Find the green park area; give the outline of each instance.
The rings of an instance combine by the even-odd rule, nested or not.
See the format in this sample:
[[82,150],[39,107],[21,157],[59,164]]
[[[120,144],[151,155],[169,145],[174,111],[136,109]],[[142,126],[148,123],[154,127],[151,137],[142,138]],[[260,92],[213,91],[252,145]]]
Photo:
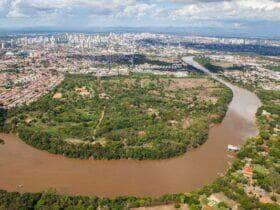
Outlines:
[[142,160],[147,159],[164,159],[184,154],[187,150],[195,148],[204,143],[207,139],[210,124],[221,122],[226,112],[228,104],[232,97],[232,92],[223,85],[210,79],[206,76],[196,74],[185,78],[178,78],[171,76],[163,76],[148,74],[132,74],[128,76],[121,76],[97,78],[87,75],[67,75],[62,83],[37,101],[30,104],[9,110],[3,127],[4,131],[18,133],[21,139],[34,147],[56,154],[62,154],[68,157],[86,159],[90,158],[97,159],[113,159],[130,158]]

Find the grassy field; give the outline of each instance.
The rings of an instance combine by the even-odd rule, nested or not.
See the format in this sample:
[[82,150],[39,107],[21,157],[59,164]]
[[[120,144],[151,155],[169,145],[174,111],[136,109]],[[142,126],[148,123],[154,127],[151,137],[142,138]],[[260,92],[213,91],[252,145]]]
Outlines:
[[266,68],[273,71],[280,72],[280,64],[278,65],[265,66],[265,68]]
[[91,76],[79,75],[68,75],[64,81],[51,92],[32,104],[14,109],[9,111],[4,127],[5,131],[17,132],[23,140],[37,148],[53,153],[75,158],[113,159],[125,158],[144,159],[163,159],[183,154],[189,149],[203,144],[207,138],[210,123],[218,123],[223,119],[232,96],[231,91],[224,86],[204,76],[195,76],[191,78],[179,78],[163,76],[133,74],[129,76],[104,78],[100,79]]

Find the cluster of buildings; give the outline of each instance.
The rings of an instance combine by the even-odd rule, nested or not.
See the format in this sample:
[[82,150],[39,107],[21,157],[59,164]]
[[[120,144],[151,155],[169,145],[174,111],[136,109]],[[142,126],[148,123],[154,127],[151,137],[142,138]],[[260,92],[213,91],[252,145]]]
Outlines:
[[74,45],[83,48],[91,48],[98,45],[103,44],[103,45],[110,44],[118,43],[119,46],[126,45],[132,45],[133,42],[150,41],[145,44],[152,44],[165,45],[165,44],[185,42],[199,44],[220,44],[243,45],[252,45],[275,46],[280,46],[280,41],[275,39],[263,39],[253,38],[219,37],[213,37],[197,36],[189,35],[185,36],[179,35],[157,34],[153,33],[92,33],[85,34],[87,33],[55,33],[57,34],[27,35],[23,35],[19,37],[13,37],[12,41],[16,44],[22,45],[39,44],[50,44],[54,45],[59,44],[63,44]]
[[[267,191],[257,184],[255,178],[254,180],[254,175],[259,174],[261,174],[267,176],[267,172],[268,173],[266,168],[260,165],[254,164],[252,164],[252,159],[248,158],[245,158],[245,165],[242,170],[237,173],[241,173],[246,180],[246,182],[243,186],[245,193],[250,197],[254,197],[258,198],[260,202],[265,203],[272,203],[276,202],[271,199],[274,195],[276,199],[279,203],[280,197],[280,195],[276,193],[270,192]],[[268,155],[266,151],[262,152],[263,157],[264,156]]]
[[51,65],[47,65],[45,59],[39,56],[32,53],[28,54],[22,53],[22,51],[14,52],[9,51],[0,56],[0,106],[7,108],[11,108],[17,106],[17,105],[28,104],[49,91],[63,80],[64,75],[60,73],[55,70],[55,66]]
[[[268,59],[264,57],[253,56],[235,55],[223,55],[218,54],[214,55],[209,55],[210,59],[215,62],[215,65],[219,65],[226,69],[223,74],[226,77],[237,82],[241,82],[244,84],[253,85],[260,88],[267,90],[280,90],[280,83],[279,85],[280,77],[280,72],[271,70],[266,66],[275,65],[280,65],[280,63],[277,59],[277,57]],[[230,66],[227,64],[231,64]]]
[[47,73],[38,73],[23,86],[20,87],[18,86],[13,87],[7,90],[2,91],[0,94],[0,98],[1,104],[4,108],[8,108],[8,109],[16,106],[24,104],[28,104],[34,101],[44,94],[48,92],[57,85],[63,80],[63,75],[55,75],[45,72]]
[[[221,38],[190,36],[181,36],[161,34],[141,33],[128,33],[118,34],[114,33],[98,34],[64,33],[62,34],[43,34],[15,35],[0,38],[0,103],[6,107],[10,107],[20,104],[30,102],[32,97],[38,96],[58,84],[62,79],[64,73],[85,74],[90,74],[98,76],[126,75],[132,72],[150,72],[163,73],[176,72],[176,75],[185,75],[194,69],[182,62],[181,57],[191,54],[206,52],[188,47],[182,43],[196,43],[200,44],[207,43],[243,44],[245,39],[233,38]],[[215,60],[223,60],[232,63],[237,66],[249,66],[255,69],[246,72],[240,71],[229,72],[225,71],[225,76],[235,77],[235,79],[250,80],[256,78],[263,80],[262,84],[266,86],[265,89],[280,88],[272,82],[279,79],[279,72],[274,72],[267,69],[257,60],[253,57],[247,56],[229,55],[225,53],[215,53],[211,58]],[[267,40],[262,43],[266,45],[280,46],[280,42],[276,40]],[[255,44],[256,39],[247,39],[245,43]],[[26,97],[19,97],[20,91]],[[30,92],[32,89],[37,92],[32,94]],[[42,84],[47,83],[46,87]],[[31,94],[26,94],[26,91]]]
[[63,34],[61,35],[47,35],[13,36],[9,41],[6,37],[4,47],[0,49],[0,105],[9,108],[23,104],[28,104],[50,90],[62,81],[65,73],[84,74],[90,74],[98,76],[126,75],[132,72],[150,72],[154,71],[159,73],[163,71],[168,73],[169,71],[180,72],[185,75],[189,68],[180,60],[179,56],[184,54],[188,51],[185,47],[168,45],[160,45],[156,46],[152,45],[141,44],[139,40],[154,38],[166,39],[165,35],[141,34],[127,34],[119,35],[115,34],[99,35],[73,34]]

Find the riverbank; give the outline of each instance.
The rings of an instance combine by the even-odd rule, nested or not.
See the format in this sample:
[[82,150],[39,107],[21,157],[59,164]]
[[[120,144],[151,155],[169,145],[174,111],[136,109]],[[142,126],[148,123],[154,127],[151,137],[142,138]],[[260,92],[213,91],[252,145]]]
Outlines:
[[227,149],[227,144],[242,145],[246,138],[257,135],[258,131],[255,124],[255,112],[261,104],[256,95],[248,91],[231,85],[234,94],[233,99],[229,106],[227,113],[222,123],[211,128],[209,132],[209,138],[204,144],[195,150],[189,152],[183,156],[167,160],[153,161],[119,160],[106,161],[84,160],[74,160],[40,151],[27,145],[14,135],[8,134],[0,134],[0,138],[4,139],[6,143],[1,149],[0,158],[0,188],[10,191],[29,192],[36,192],[51,188],[57,189],[58,193],[74,195],[95,195],[105,197],[112,197],[130,195],[141,196],[159,196],[165,194],[169,194],[183,192],[190,192],[212,182],[220,175],[226,172],[232,159],[228,156]]

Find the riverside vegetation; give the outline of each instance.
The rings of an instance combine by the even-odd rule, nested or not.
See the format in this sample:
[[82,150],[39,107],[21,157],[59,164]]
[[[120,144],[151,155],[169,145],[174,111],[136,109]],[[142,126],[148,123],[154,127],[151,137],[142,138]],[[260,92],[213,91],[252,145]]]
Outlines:
[[56,154],[62,154],[68,157],[76,158],[113,159],[128,158],[141,159],[162,159],[180,155],[184,153],[190,148],[203,144],[207,138],[210,123],[217,123],[222,120],[226,112],[228,103],[232,100],[232,92],[227,87],[206,77],[197,74],[191,78],[177,78],[169,76],[159,76],[147,74],[133,74],[129,76],[98,78],[86,75],[68,75],[65,80],[51,92],[32,104],[12,109],[8,111],[3,130],[7,132],[13,132],[18,133],[20,138],[28,144],[40,149]]
[[[143,198],[139,198],[132,196],[119,197],[112,199],[83,196],[77,196],[59,195],[53,190],[37,193],[25,193],[21,194],[17,192],[8,192],[0,189],[0,209],[81,209],[128,209],[143,206],[149,206],[167,204],[173,204],[177,207],[184,203],[189,205],[191,210],[201,209],[207,202],[207,197],[214,193],[222,192],[229,198],[237,202],[240,209],[278,210],[280,207],[278,203],[263,203],[257,198],[245,192],[244,188],[250,181],[241,173],[249,158],[253,166],[257,166],[262,165],[263,170],[261,171],[254,168],[253,182],[256,186],[260,186],[268,191],[273,193],[275,197],[280,193],[279,173],[280,145],[279,132],[277,135],[277,123],[279,126],[279,115],[280,105],[274,101],[276,93],[279,97],[279,92],[257,92],[264,105],[258,109],[257,115],[260,131],[260,135],[249,139],[238,154],[235,160],[225,176],[219,178],[211,184],[191,193],[173,194],[163,196],[156,198],[147,197]],[[226,204],[221,203],[214,208],[219,209],[231,209]],[[268,118],[263,115],[263,110],[271,111],[271,117]]]
[[[255,91],[263,103],[256,114],[260,131],[260,134],[256,137],[248,139],[246,143],[238,153],[236,158],[231,167],[228,171],[225,176],[219,178],[211,184],[191,193],[181,194],[172,194],[154,198],[147,197],[143,198],[138,198],[133,196],[119,197],[114,199],[80,196],[57,195],[55,191],[50,190],[42,193],[24,193],[22,194],[15,192],[0,191],[0,208],[7,209],[127,209],[142,206],[149,206],[173,203],[176,207],[183,203],[189,204],[190,209],[201,209],[207,202],[207,197],[214,193],[223,192],[229,198],[237,202],[240,209],[278,210],[280,207],[276,197],[280,194],[279,173],[280,146],[279,131],[279,120],[280,106],[278,102],[280,91],[268,91],[259,89]],[[272,203],[263,203],[253,195],[247,194],[243,187],[247,185],[252,181],[255,186],[260,186],[268,192],[272,192],[272,199],[276,202]],[[251,181],[242,174],[243,169],[246,164],[250,160],[253,170],[253,176]],[[214,208],[218,209],[229,209],[228,206],[223,203]],[[264,111],[270,114],[263,114]],[[259,169],[261,164],[262,170]]]
[[213,64],[212,63],[210,58],[203,56],[198,56],[194,58],[194,62],[195,61],[200,64],[206,68],[211,72],[214,73],[218,73],[223,71],[223,68],[219,66],[217,66]]

